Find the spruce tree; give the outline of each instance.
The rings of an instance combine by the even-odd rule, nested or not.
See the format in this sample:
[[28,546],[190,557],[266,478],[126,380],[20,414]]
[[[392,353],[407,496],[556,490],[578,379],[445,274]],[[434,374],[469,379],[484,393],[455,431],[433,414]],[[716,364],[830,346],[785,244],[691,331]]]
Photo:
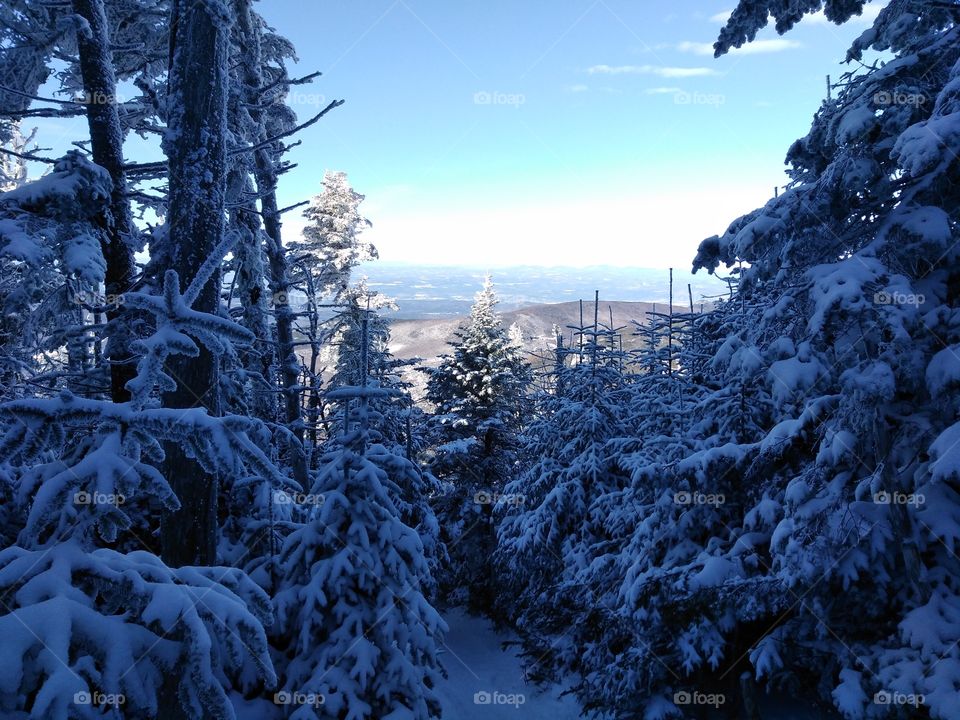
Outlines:
[[[415,404],[410,392],[410,384],[399,374],[411,361],[396,360],[389,349],[389,323],[378,311],[363,308],[360,302],[369,302],[371,294],[363,281],[349,290],[347,307],[339,315],[336,337],[337,362],[328,383],[333,395],[327,394],[329,426],[332,436],[322,450],[328,451],[340,443],[349,423],[355,422],[356,406],[341,397],[340,388],[362,385],[364,377],[386,392],[369,397],[366,407],[371,435],[379,449],[371,454],[370,459],[393,478],[398,490],[392,497],[402,521],[420,534],[432,578],[427,595],[432,598],[436,590],[434,581],[446,556],[446,549],[440,539],[439,523],[431,503],[440,492],[440,483],[433,474],[421,466],[417,460],[422,444],[424,411]],[[383,300],[381,295],[373,304],[380,305]]]
[[498,519],[497,577],[500,582],[497,606],[524,636],[536,666],[530,670],[538,675],[551,672],[575,662],[579,651],[573,642],[560,642],[572,634],[587,638],[593,631],[588,620],[597,608],[593,594],[583,592],[578,576],[586,564],[594,546],[605,541],[610,531],[608,519],[595,511],[602,498],[623,488],[629,481],[629,470],[623,465],[636,423],[631,404],[631,379],[618,340],[617,329],[595,325],[576,329],[585,341],[577,354],[559,344],[550,390],[537,402],[538,414],[524,433],[521,458],[525,470],[506,486],[503,497],[496,507]]
[[[313,702],[294,708],[293,718],[417,719],[439,718],[439,704],[433,690],[440,676],[436,650],[447,627],[424,595],[433,582],[419,534],[403,522],[395,499],[404,495],[404,486],[417,471],[410,461],[378,443],[376,413],[371,413],[370,402],[393,396],[397,391],[380,387],[363,372],[362,384],[331,390],[331,397],[354,408],[340,436],[323,457],[311,491],[315,503],[306,522],[286,538],[281,557],[284,573],[280,592],[276,596],[280,650],[291,658],[283,678],[283,691],[293,698],[313,698]],[[367,368],[366,335],[363,331],[362,368]]]
[[[957,454],[956,358],[958,137],[957,80],[960,39],[954,6],[893,1],[853,44],[847,60],[858,61],[870,50],[893,55],[882,65],[858,65],[817,112],[810,130],[786,155],[791,181],[784,192],[700,245],[694,267],[715,271],[721,266],[742,268],[733,297],[698,322],[701,348],[686,444],[641,447],[628,493],[639,510],[616,545],[596,557],[582,579],[610,612],[598,640],[581,655],[582,695],[589,708],[614,708],[625,717],[680,717],[674,693],[696,690],[749,698],[751,683],[811,698],[852,718],[951,717],[958,713],[955,634],[956,574]],[[784,32],[822,4],[743,0],[715,45],[718,54],[750,41],[772,16]],[[863,10],[863,2],[826,2],[826,17],[839,22]],[[888,700],[913,697],[913,706]]]
[[453,602],[467,600],[475,606],[490,607],[493,594],[490,559],[496,543],[492,511],[494,504],[516,471],[519,433],[525,395],[530,379],[529,367],[520,350],[511,340],[496,311],[497,300],[492,281],[488,275],[464,327],[456,333],[452,353],[443,357],[438,368],[431,371],[426,396],[436,406],[432,421],[431,471],[446,484],[436,506],[451,554],[450,565],[443,582]]

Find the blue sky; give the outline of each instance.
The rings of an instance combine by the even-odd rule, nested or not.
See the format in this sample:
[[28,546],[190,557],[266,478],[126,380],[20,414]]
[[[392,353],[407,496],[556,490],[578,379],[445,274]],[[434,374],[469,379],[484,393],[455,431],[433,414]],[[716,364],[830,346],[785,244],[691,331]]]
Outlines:
[[[845,50],[879,8],[839,28],[814,15],[781,39],[769,27],[749,49],[714,61],[710,47],[733,3],[617,0],[486,0],[482,3],[441,0],[263,0],[257,8],[278,31],[292,40],[300,56],[296,73],[324,72],[312,85],[296,87],[288,100],[303,120],[336,97],[347,103],[303,132],[290,158],[299,165],[281,179],[281,203],[286,206],[318,194],[325,169],[346,171],[356,189],[368,197],[362,208],[374,225],[368,232],[384,260],[493,267],[514,264],[559,265],[615,264],[624,266],[688,268],[699,242],[768,199],[775,185],[784,183],[783,159],[790,142],[804,134],[825,92],[825,75],[840,76]],[[85,117],[40,122],[40,144],[60,154],[86,133]],[[130,160],[160,159],[156,149],[133,137],[126,146]],[[304,221],[294,212],[285,217],[286,238],[295,240]]]
[[[298,47],[301,71],[323,70],[324,76],[309,87],[298,88],[291,100],[302,118],[326,99],[343,98],[347,103],[305,133],[293,158],[301,165],[284,178],[283,201],[294,202],[319,191],[324,168],[344,170],[367,199],[363,209],[375,225],[369,233],[386,260],[489,265],[524,263],[579,265],[609,263],[656,267],[687,267],[699,241],[767,199],[774,185],[784,182],[782,161],[789,143],[804,134],[825,90],[825,75],[843,72],[840,63],[851,40],[866,27],[862,18],[838,28],[819,17],[808,18],[783,39],[768,28],[755,47],[714,61],[711,45],[732,3],[605,0],[491,0],[467,3],[444,0],[334,0],[316,3],[282,0],[260,4],[260,13]],[[287,227],[295,231],[299,221],[291,216]]]

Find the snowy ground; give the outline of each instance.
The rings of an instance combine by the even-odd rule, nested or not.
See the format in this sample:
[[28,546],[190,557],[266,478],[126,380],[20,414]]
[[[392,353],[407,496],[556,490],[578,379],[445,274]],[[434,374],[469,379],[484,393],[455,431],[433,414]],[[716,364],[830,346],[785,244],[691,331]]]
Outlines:
[[[451,609],[443,615],[450,629],[445,639],[441,659],[449,677],[437,688],[442,704],[444,720],[575,720],[580,717],[578,703],[570,696],[560,697],[561,688],[541,689],[525,681],[521,662],[514,649],[501,650],[501,643],[515,638],[496,632],[489,621],[468,614],[460,609]],[[283,716],[278,706],[265,699],[247,701],[234,694],[231,698],[239,720],[278,720]]]
[[579,705],[572,696],[560,697],[561,687],[542,689],[525,681],[521,662],[513,648],[501,650],[501,643],[514,638],[497,633],[489,621],[470,615],[459,609],[452,609],[444,615],[450,629],[446,637],[441,659],[449,677],[438,689],[443,708],[443,717],[459,720],[574,720],[580,716]]
[[[581,707],[571,695],[560,697],[561,687],[541,688],[524,680],[522,664],[515,648],[502,649],[502,643],[516,638],[496,631],[488,620],[468,614],[462,609],[457,608],[446,611],[444,617],[449,626],[441,658],[448,676],[436,690],[441,700],[444,720],[579,720]],[[840,720],[835,714],[802,707],[797,701],[784,698],[760,698],[761,716],[765,720]],[[266,700],[244,701],[234,694],[232,698],[239,720],[279,720],[283,715],[276,705]]]
[[[525,681],[521,662],[513,647],[502,651],[501,643],[515,638],[496,632],[490,621],[468,614],[460,609],[446,611],[444,616],[450,628],[443,650],[442,660],[449,677],[438,689],[443,709],[443,718],[453,720],[575,720],[580,718],[580,706],[571,695],[560,697],[562,687],[540,688]],[[760,697],[760,717],[766,720],[840,720],[839,716],[831,712],[805,707],[798,700],[782,697]],[[476,693],[487,692],[492,702],[495,691],[502,695],[501,700],[522,694],[526,702],[518,705],[477,703],[474,699]],[[711,717],[724,717],[719,713]]]

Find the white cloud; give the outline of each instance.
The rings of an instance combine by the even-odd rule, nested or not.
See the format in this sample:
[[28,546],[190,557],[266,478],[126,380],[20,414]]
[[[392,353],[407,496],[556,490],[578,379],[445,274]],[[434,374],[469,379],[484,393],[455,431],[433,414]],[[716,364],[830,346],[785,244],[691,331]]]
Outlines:
[[[801,43],[787,38],[775,38],[773,39],[755,40],[746,44],[740,48],[731,49],[730,54],[760,54],[773,53],[801,47]],[[680,51],[699,55],[710,56],[714,54],[713,44],[686,41],[678,44],[675,48]]]
[[714,15],[709,18],[710,22],[724,24],[727,22],[732,14],[732,10],[727,10]]
[[588,86],[584,84],[576,84],[565,87],[565,91],[573,93],[580,93],[585,92],[589,90]]
[[700,55],[712,56],[714,51],[712,43],[702,43],[687,41],[679,43],[676,47],[676,49],[682,52],[689,52]]
[[659,67],[654,69],[654,74],[662,77],[671,78],[696,77],[699,76],[716,75],[717,71],[711,68],[701,67],[694,67],[690,68],[682,67]]
[[711,68],[703,67],[678,67],[647,65],[633,65],[611,66],[602,64],[593,66],[587,69],[587,73],[592,75],[597,74],[615,75],[626,74],[651,75],[668,78],[677,78],[716,75],[717,71]]

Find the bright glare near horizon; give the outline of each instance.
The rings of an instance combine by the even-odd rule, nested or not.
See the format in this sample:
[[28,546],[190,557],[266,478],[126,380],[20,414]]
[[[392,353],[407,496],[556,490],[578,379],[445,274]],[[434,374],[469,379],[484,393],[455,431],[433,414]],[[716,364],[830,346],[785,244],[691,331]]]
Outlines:
[[[306,131],[293,157],[300,165],[284,178],[282,199],[292,203],[319,192],[324,169],[344,170],[366,199],[363,209],[373,225],[368,234],[386,261],[494,266],[515,264],[614,265],[688,268],[699,242],[764,202],[786,181],[783,160],[790,143],[804,134],[826,91],[826,76],[839,77],[846,48],[881,7],[868,4],[869,16],[837,28],[820,15],[806,18],[785,38],[768,28],[747,48],[714,60],[711,47],[732,5],[721,2],[631,2],[620,0],[452,3],[435,0],[341,2],[262,4],[261,13],[299,48],[301,72],[324,71],[321,79],[297,89],[290,100],[302,118],[335,97],[347,102]],[[291,214],[285,225],[295,231],[303,221]]]

